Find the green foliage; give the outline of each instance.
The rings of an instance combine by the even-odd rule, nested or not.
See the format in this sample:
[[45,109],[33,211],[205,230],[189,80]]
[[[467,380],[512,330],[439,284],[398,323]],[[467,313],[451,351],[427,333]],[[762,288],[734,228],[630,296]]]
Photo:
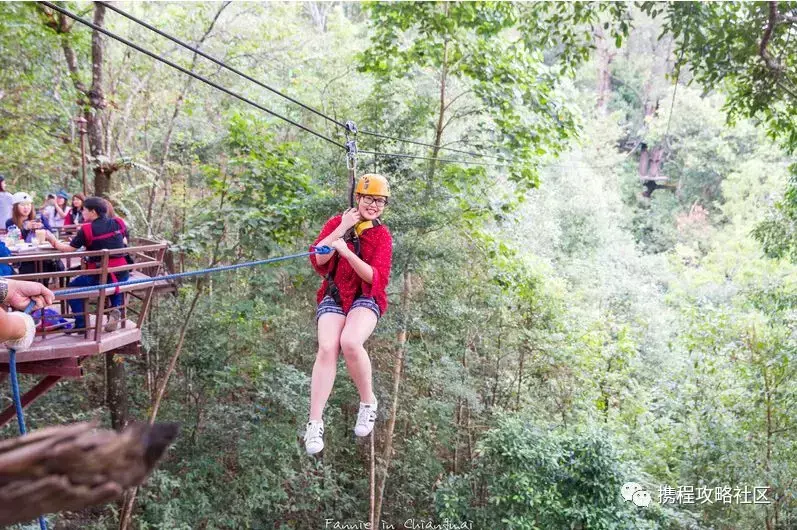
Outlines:
[[[383,520],[399,527],[408,519],[474,521],[474,528],[657,528],[673,530],[791,528],[795,519],[795,355],[794,172],[789,155],[764,136],[788,128],[790,101],[757,62],[768,4],[655,4],[669,13],[665,22],[620,3],[310,3],[230,3],[215,21],[201,48],[339,119],[354,119],[361,128],[404,138],[476,150],[521,161],[503,168],[360,156],[357,170],[386,173],[394,191],[384,218],[394,237],[394,269],[388,292],[390,306],[367,345],[381,411],[376,435],[377,461],[381,465],[400,330],[407,332],[392,454],[382,509]],[[369,510],[368,447],[353,439],[357,394],[342,360],[327,411],[324,461],[308,459],[300,442],[316,345],[313,309],[320,279],[304,260],[208,278],[159,417],[183,424],[180,439],[142,490],[133,525],[139,528],[323,528],[328,520],[362,522]],[[188,270],[305,250],[327,218],[345,207],[346,171],[339,151],[109,41],[107,51],[108,140],[120,167],[111,191],[139,233],[176,241],[174,267]],[[60,183],[76,191],[80,151],[70,120],[79,110],[58,35],[43,25],[39,7],[11,2],[0,13],[0,161],[13,186],[42,192]],[[183,284],[176,296],[158,296],[142,333],[142,356],[126,356],[131,416],[143,419],[174,350],[194,285]],[[85,359],[86,378],[63,382],[27,410],[32,427],[88,419],[106,412],[102,357]],[[777,502],[770,506],[657,505],[658,487],[763,485]],[[221,5],[142,4],[125,8],[191,43],[206,33]],[[198,59],[195,70],[335,139],[339,132],[326,121]],[[663,170],[677,188],[642,200],[634,147],[639,140],[669,146]],[[192,57],[110,13],[107,26],[190,67]],[[51,519],[58,526],[115,528],[117,510],[111,505]],[[794,54],[786,54],[785,20],[777,23],[769,47],[786,70],[776,81],[789,82]],[[643,483],[654,497],[646,511],[621,500],[618,489],[627,479]],[[359,135],[361,149],[428,155],[415,145]],[[91,33],[76,25],[67,36],[86,72]],[[597,80],[609,70],[607,108],[596,109]],[[671,117],[672,77],[682,47],[685,60]],[[404,272],[411,273],[407,314],[401,308]],[[692,80],[717,83],[706,94],[687,84]]]
[[194,215],[189,221],[194,228],[184,234],[180,247],[193,255],[212,251],[215,259],[239,259],[267,255],[277,246],[288,244],[300,235],[313,193],[308,164],[292,155],[295,146],[285,143],[276,145],[262,123],[250,117],[235,114],[230,120],[226,149],[230,157],[224,169],[207,165],[208,186],[214,193],[193,206]]
[[[465,112],[477,118],[480,131],[477,137],[481,144],[489,137],[492,150],[517,161],[510,172],[510,180],[524,188],[537,186],[536,162],[541,155],[561,152],[575,131],[576,122],[570,110],[554,93],[560,75],[571,71],[588,56],[589,39],[585,39],[585,25],[596,20],[603,7],[597,4],[578,3],[558,11],[539,4],[522,4],[495,2],[472,2],[450,3],[423,2],[419,3],[371,3],[367,5],[375,30],[371,46],[360,55],[361,69],[385,79],[410,76],[418,80],[426,68],[439,69],[444,83],[455,82],[478,98],[479,107]],[[547,64],[544,52],[550,49],[562,50],[554,58],[555,67]],[[621,9],[611,8],[619,17]]]
[[753,232],[757,240],[761,242],[766,254],[773,259],[784,258],[797,264],[797,165],[791,165],[791,177],[782,201],[778,202],[767,220],[760,223]]
[[[697,2],[669,3],[664,7],[654,2],[643,2],[643,9],[654,16],[665,12],[664,32],[670,33],[677,41],[677,53],[681,54],[697,81],[707,92],[718,88],[728,95],[724,105],[729,122],[734,123],[742,118],[750,118],[762,123],[769,138],[780,142],[786,152],[792,155],[797,149],[797,40],[790,37],[797,24],[794,13],[797,6],[796,2],[706,3]],[[777,204],[769,219],[756,228],[755,234],[770,257],[795,259],[795,220],[797,216],[797,187],[793,182],[786,188],[784,200]]]
[[[4,51],[0,63],[0,171],[6,175],[9,190],[31,192],[38,203],[42,202],[47,192],[63,187],[69,188],[79,184],[78,167],[70,157],[77,145],[77,135],[66,107],[72,98],[70,81],[60,60],[58,39],[40,23],[34,4],[10,3],[3,8],[3,22],[0,28],[0,46]],[[86,46],[85,40],[77,46]]]
[[[764,123],[771,137],[782,140],[784,146],[789,153],[797,149],[797,128],[794,84],[797,77],[797,41],[788,38],[795,21],[783,19],[795,10],[795,2],[763,3],[671,3],[664,8],[653,2],[645,2],[642,8],[651,14],[665,13],[664,31],[672,34],[678,45],[677,54],[682,53],[697,81],[709,90],[721,86],[728,94],[725,108],[731,121],[742,117],[759,119]],[[780,13],[774,14],[771,9],[776,6]]]
[[634,477],[625,467],[605,432],[587,429],[583,432],[569,432],[549,429],[517,418],[508,417],[500,419],[495,428],[487,432],[480,443],[475,467],[468,475],[451,478],[437,493],[437,506],[440,517],[474,522],[474,528],[498,523],[501,528],[534,529],[557,528],[593,528],[597,529],[654,528],[646,517],[654,517],[626,502],[619,493],[622,485]]

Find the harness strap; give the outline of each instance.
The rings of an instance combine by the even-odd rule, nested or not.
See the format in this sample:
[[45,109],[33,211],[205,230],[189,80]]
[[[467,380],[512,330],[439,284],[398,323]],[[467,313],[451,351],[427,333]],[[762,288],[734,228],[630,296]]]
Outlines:
[[[124,237],[126,230],[126,226],[123,220],[119,218],[112,219],[117,223],[120,229],[96,236],[93,235],[92,223],[86,223],[80,226],[88,249],[94,241],[108,239],[117,235]],[[108,267],[117,267],[127,265],[127,259],[123,256],[118,256],[109,258]],[[87,268],[92,270],[99,268],[99,264],[94,261],[87,261]],[[115,272],[110,272],[109,275],[112,283],[118,283]],[[114,295],[120,294],[120,287],[116,285]]]
[[126,234],[126,226],[123,220],[119,218],[112,219],[118,224],[119,229],[115,231],[102,234],[98,236],[94,236],[93,232],[92,223],[86,223],[80,226],[83,233],[87,248],[94,242],[92,241],[108,239],[117,235],[121,235],[124,237]]
[[[118,256],[109,259],[108,264],[109,267],[117,267],[122,266],[127,264],[126,258],[123,256]],[[94,270],[99,268],[99,264],[95,262],[87,262],[87,269]],[[111,280],[111,283],[118,283],[118,280],[114,272],[109,272],[109,276]],[[114,295],[115,295],[120,293],[120,287],[116,286],[114,290]]]

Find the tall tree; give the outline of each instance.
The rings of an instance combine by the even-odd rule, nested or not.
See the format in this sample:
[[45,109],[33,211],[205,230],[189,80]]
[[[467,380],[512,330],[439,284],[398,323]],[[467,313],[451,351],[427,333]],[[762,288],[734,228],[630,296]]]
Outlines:
[[[77,95],[76,104],[81,111],[86,122],[89,151],[93,161],[94,183],[94,195],[109,197],[112,174],[121,167],[112,161],[109,151],[109,140],[106,129],[108,119],[107,102],[105,92],[105,63],[106,42],[102,33],[96,30],[92,30],[90,58],[91,82],[86,84],[79,59],[71,40],[75,22],[64,15],[44,6],[39,6],[44,17],[45,25],[57,33],[60,38],[65,61]],[[105,354],[106,374],[106,400],[114,429],[121,430],[127,422],[128,414],[128,396],[124,361],[116,358],[114,350]],[[104,27],[106,8],[102,3],[94,2],[93,24]]]
[[[770,137],[778,141],[789,155],[797,152],[797,34],[797,2],[697,2],[643,3],[643,9],[653,16],[665,15],[664,31],[676,39],[676,55],[683,57],[697,81],[708,91],[718,89],[727,94],[725,109],[730,123],[739,118],[751,118],[761,123]],[[770,219],[757,227],[755,234],[769,256],[786,257],[797,263],[797,166],[794,166],[783,200],[775,206]]]
[[[85,83],[79,59],[72,42],[73,37],[72,32],[75,22],[64,15],[56,12],[45,6],[39,6],[43,14],[46,26],[56,32],[60,37],[64,58],[77,95],[76,103],[87,123],[87,131],[89,151],[93,160],[94,182],[94,194],[100,196],[108,196],[111,184],[111,175],[120,168],[111,162],[105,128],[108,104],[104,88],[105,68],[104,62],[106,42],[104,36],[97,30],[92,30],[90,58],[90,84]],[[94,3],[93,23],[100,27],[104,26],[106,7],[100,3]]]
[[[430,161],[419,189],[418,211],[408,216],[412,237],[418,240],[437,227],[429,224],[430,216],[439,218],[436,224],[478,224],[485,219],[479,215],[469,217],[468,211],[490,211],[490,194],[475,192],[488,181],[485,170],[463,171],[451,166],[440,173],[437,160],[445,143],[458,143],[466,139],[484,149],[489,142],[491,155],[503,155],[512,159],[508,177],[522,191],[538,184],[537,168],[542,155],[561,152],[576,132],[575,117],[553,94],[562,74],[572,73],[576,65],[590,54],[591,40],[590,24],[597,24],[601,7],[578,3],[556,10],[537,4],[478,2],[424,2],[420,3],[371,3],[367,6],[374,29],[371,45],[361,56],[361,69],[372,73],[383,82],[405,77],[421,80],[432,71],[435,89],[421,96],[427,113],[416,119],[432,123]],[[375,526],[379,524],[385,487],[393,449],[393,436],[399,399],[401,371],[410,323],[412,271],[417,262],[420,245],[412,245],[407,255],[398,259],[403,285],[401,299],[402,318],[393,373],[393,403],[383,449],[382,467],[377,488]],[[611,6],[618,26],[612,28],[613,33],[626,31],[622,6]],[[443,206],[447,200],[456,205],[452,211]],[[445,185],[451,187],[446,196]]]

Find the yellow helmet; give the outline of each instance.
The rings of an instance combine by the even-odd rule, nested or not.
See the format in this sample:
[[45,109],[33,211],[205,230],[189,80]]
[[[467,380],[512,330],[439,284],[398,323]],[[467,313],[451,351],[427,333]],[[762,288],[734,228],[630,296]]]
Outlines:
[[377,174],[365,174],[360,177],[355,190],[357,194],[390,197],[390,190],[388,182],[384,176]]

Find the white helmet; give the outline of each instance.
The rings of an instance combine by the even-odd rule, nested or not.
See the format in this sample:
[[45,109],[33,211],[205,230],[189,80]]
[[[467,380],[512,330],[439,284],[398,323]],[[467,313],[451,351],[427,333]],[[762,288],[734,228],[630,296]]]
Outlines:
[[12,195],[12,205],[15,205],[19,203],[23,203],[28,202],[33,203],[32,197],[28,193],[22,192],[18,192]]

